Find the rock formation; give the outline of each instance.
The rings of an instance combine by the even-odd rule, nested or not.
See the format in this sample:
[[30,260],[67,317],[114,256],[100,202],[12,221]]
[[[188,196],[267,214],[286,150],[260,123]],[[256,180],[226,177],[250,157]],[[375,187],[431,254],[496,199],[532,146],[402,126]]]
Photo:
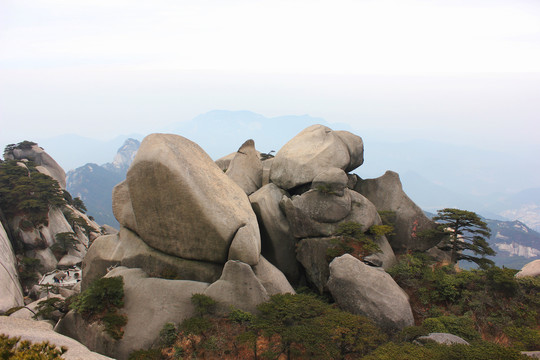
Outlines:
[[12,337],[19,337],[23,340],[29,341],[33,343],[40,343],[46,341],[59,347],[63,346],[69,349],[61,358],[68,360],[111,360],[111,358],[92,352],[86,347],[69,337],[57,333],[53,331],[52,325],[46,322],[0,316],[0,334],[8,334]]
[[336,168],[348,171],[352,171],[363,163],[363,143],[361,138],[348,132],[335,132],[329,128],[321,125],[314,125],[305,129],[288,142],[279,150],[274,159],[270,172],[270,180],[279,187],[288,190],[304,184],[311,183],[316,176],[322,172],[331,168]]
[[258,153],[255,148],[254,140],[248,140],[241,146],[230,163],[226,172],[227,175],[238,185],[242,188],[248,196],[258,190],[262,185],[262,180],[263,166]]
[[[332,297],[342,309],[369,317],[390,333],[413,324],[412,312],[406,295],[385,271],[395,262],[394,251],[425,250],[434,246],[413,234],[432,225],[403,191],[397,174],[389,172],[379,179],[363,180],[349,173],[363,163],[363,143],[361,137],[345,131],[335,131],[316,124],[305,129],[286,144],[273,158],[256,150],[253,140],[246,141],[237,152],[215,162],[195,143],[178,135],[152,134],[144,139],[127,172],[126,178],[115,186],[112,195],[113,212],[120,225],[119,233],[101,236],[94,240],[82,263],[82,290],[101,277],[121,276],[124,280],[125,304],[122,310],[128,317],[123,339],[114,340],[104,333],[102,326],[85,322],[80,315],[70,311],[57,325],[57,331],[77,339],[93,350],[124,360],[133,350],[148,348],[157,341],[161,329],[166,322],[179,323],[195,314],[190,299],[193,293],[205,294],[216,300],[218,313],[227,314],[232,307],[255,313],[258,305],[278,293],[294,293],[293,286],[307,285]],[[55,209],[50,209],[48,227],[21,229],[21,219],[11,219],[28,251],[48,268],[77,261],[77,252],[70,252],[58,262],[49,248],[41,248],[40,244],[52,245],[57,233],[72,230],[81,238],[82,248],[91,243],[90,238]],[[338,228],[351,223],[359,224],[363,237],[372,240],[380,251],[358,259],[346,254],[331,261],[327,251],[339,240]],[[390,239],[371,231],[383,225],[380,210],[395,212],[396,232]]]
[[24,304],[23,299],[23,295],[16,267],[16,260],[11,243],[1,222],[0,223],[0,265],[0,287],[2,290],[0,297],[0,313],[8,310],[11,308],[21,306]]
[[366,265],[348,253],[338,258],[335,258],[330,265],[330,278],[327,285],[333,297],[341,308],[355,314],[359,314],[370,318],[382,328],[390,332],[399,331],[408,326],[414,325],[414,319],[407,295],[384,270]]
[[389,236],[389,241],[394,251],[401,254],[409,250],[424,251],[437,245],[438,240],[431,242],[417,235],[423,231],[434,228],[435,224],[424,215],[423,211],[404,193],[398,174],[388,170],[384,175],[378,178],[365,180],[359,179],[354,189],[368,199],[376,206],[377,210],[390,212],[395,215],[395,235]]
[[535,260],[533,261],[528,263],[514,276],[518,278],[527,277],[536,277],[540,276],[540,260]]

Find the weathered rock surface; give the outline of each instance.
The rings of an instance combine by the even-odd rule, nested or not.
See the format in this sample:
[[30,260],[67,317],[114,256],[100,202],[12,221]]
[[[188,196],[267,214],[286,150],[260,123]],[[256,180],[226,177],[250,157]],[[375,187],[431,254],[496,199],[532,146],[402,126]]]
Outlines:
[[6,334],[12,337],[19,337],[23,340],[27,340],[33,343],[39,343],[47,341],[59,347],[63,346],[68,348],[67,352],[61,356],[67,360],[100,360],[111,359],[111,358],[92,352],[86,347],[72,338],[62,335],[53,331],[52,327],[48,322],[38,321],[1,316],[0,319],[0,333]]
[[404,253],[409,250],[413,250],[424,251],[436,245],[441,239],[437,239],[430,242],[416,236],[420,232],[429,229],[434,228],[435,224],[425,216],[423,212],[404,192],[398,174],[388,170],[384,175],[378,178],[374,179],[359,180],[356,185],[355,190],[371,201],[379,211],[388,211],[395,212],[395,227],[394,231],[395,235],[389,237],[389,242],[396,253]]
[[137,232],[137,225],[131,201],[129,190],[125,180],[118,184],[113,188],[112,199],[112,207],[113,213],[118,222],[123,226],[133,231]]
[[326,284],[330,275],[329,266],[327,259],[327,250],[335,245],[331,242],[333,238],[307,238],[299,241],[297,249],[297,259],[302,265],[304,267],[307,279],[310,283],[314,285],[321,294],[327,290]]
[[29,149],[13,149],[12,154],[6,154],[6,159],[18,160],[27,159],[33,161],[36,165],[36,169],[40,172],[45,174],[51,177],[57,181],[62,189],[66,189],[66,176],[64,171],[53,158],[40,147],[38,145],[34,145]]
[[0,296],[0,313],[8,310],[11,308],[24,305],[22,289],[19,280],[16,264],[16,260],[11,243],[5,230],[1,222],[0,225],[0,289],[2,289]]
[[455,335],[447,333],[431,333],[426,336],[417,337],[416,342],[423,344],[427,343],[431,341],[441,344],[446,345],[452,345],[456,344],[471,345],[467,341]]
[[[283,210],[290,225],[293,235],[297,238],[320,237],[326,237],[335,234],[341,222],[353,221],[362,224],[363,228],[367,229],[373,225],[378,225],[381,221],[376,208],[371,202],[361,195],[349,189],[345,189],[342,197],[336,195],[320,193],[320,191],[315,190],[311,190],[299,196],[295,196],[291,199],[284,196],[280,202],[280,206]],[[346,208],[350,209],[348,213],[343,218]],[[333,215],[334,210],[339,215]]]
[[219,264],[184,259],[166,254],[150,247],[129,229],[121,228],[118,234],[102,236],[95,240],[84,259],[82,267],[83,273],[82,288],[86,289],[91,282],[104,276],[107,272],[107,268],[120,265],[131,268],[140,268],[152,277],[164,277],[205,282],[213,282],[220,278],[223,266]]
[[313,189],[321,189],[325,192],[340,196],[344,196],[344,189],[348,186],[349,179],[346,173],[342,170],[338,168],[330,168],[320,173],[313,179],[311,187]]
[[260,240],[257,222],[246,195],[211,159],[198,145],[180,136],[167,134],[151,134],[144,139],[127,174],[127,184],[136,221],[138,235],[151,247],[174,256],[225,264],[229,257],[229,249],[233,245],[235,235],[240,228],[247,227],[249,233],[255,236],[249,244],[242,240],[241,247],[245,253],[235,255],[251,265],[255,265],[260,253]]
[[[184,320],[195,315],[194,306],[191,302],[191,296],[196,293],[203,293],[208,286],[208,283],[180,280],[169,280],[153,278],[149,278],[145,272],[140,269],[130,269],[123,267],[118,267],[109,272],[106,277],[122,276],[124,280],[124,306],[122,310],[128,317],[128,322],[124,328],[124,334],[122,339],[115,342],[103,349],[106,354],[120,360],[127,359],[129,354],[135,350],[149,348],[158,341],[160,331],[165,323],[170,322],[178,324]],[[92,345],[85,342],[87,337],[86,332],[87,324],[71,318],[62,320],[57,327],[57,331],[73,337],[85,344],[90,348],[94,346],[101,346],[98,342],[91,339]],[[95,334],[102,334],[101,329]]]
[[536,277],[540,276],[540,260],[534,260],[534,261],[527,263],[515,276],[516,278],[529,277]]
[[226,172],[226,175],[244,190],[244,191],[248,196],[258,190],[262,185],[262,179],[263,167],[253,140],[248,140],[241,146],[230,163]]
[[[16,311],[9,316],[15,318],[21,319],[34,320],[34,317],[38,311],[38,304],[42,301],[52,298],[58,298],[64,301],[64,297],[60,295],[50,293],[52,294],[45,295],[44,297],[37,300]],[[57,311],[50,314],[55,317],[54,321],[58,321],[62,315],[59,311]],[[38,320],[45,320],[41,317],[39,317]]]
[[394,332],[414,324],[414,319],[407,295],[384,270],[366,265],[349,254],[346,254],[333,260],[330,264],[330,277],[327,285],[333,297],[341,308],[352,313],[363,315],[371,319],[388,332]]
[[279,189],[275,184],[271,183],[264,186],[249,197],[251,203],[257,217],[261,234],[261,248],[262,255],[283,272],[289,281],[295,284],[299,281],[300,275],[300,267],[296,259],[296,246],[297,240],[291,235],[289,224],[284,214],[281,210],[279,204],[282,198],[287,193],[283,190]]
[[217,313],[227,314],[230,310],[230,306],[253,313],[257,311],[256,306],[263,302],[269,300],[269,294],[250,266],[240,261],[231,260],[226,263],[221,276],[219,280],[213,283],[205,290],[204,294],[212,298],[218,302]]
[[269,296],[276,294],[280,294],[289,293],[294,294],[295,292],[285,276],[282,272],[263,257],[261,256],[258,264],[253,267],[253,271],[256,276],[262,284],[266,290]]
[[338,168],[343,170],[350,171],[361,165],[363,161],[363,143],[361,137],[345,132],[335,132],[329,128],[321,125],[314,125],[305,129],[284,145],[275,156],[270,173],[270,180],[280,187],[287,190],[303,184],[311,183],[318,174],[330,168]]

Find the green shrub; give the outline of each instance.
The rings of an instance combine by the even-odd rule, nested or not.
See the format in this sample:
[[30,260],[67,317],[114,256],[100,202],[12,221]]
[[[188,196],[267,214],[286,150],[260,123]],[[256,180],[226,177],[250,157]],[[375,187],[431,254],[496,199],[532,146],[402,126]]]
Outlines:
[[128,360],[159,360],[163,359],[163,357],[160,349],[151,349],[147,350],[136,350],[129,354]]
[[70,308],[81,314],[85,320],[96,320],[100,321],[105,325],[105,329],[108,334],[115,339],[121,339],[123,335],[122,327],[126,324],[128,320],[126,315],[117,313],[117,310],[124,305],[123,297],[124,299],[123,278],[119,277],[101,278],[93,282],[87,289],[77,296],[73,298]]
[[209,319],[201,317],[193,317],[184,320],[180,326],[180,330],[184,331],[187,334],[200,335],[204,332],[209,330],[212,326],[212,322]]
[[251,313],[243,311],[239,309],[232,309],[228,316],[228,319],[236,323],[248,323],[252,321],[253,320],[253,316]]
[[366,360],[525,360],[529,359],[527,356],[523,355],[517,350],[486,342],[477,342],[470,345],[444,345],[433,343],[429,343],[423,346],[407,343],[397,344],[390,342],[378,348],[372,353],[361,359]]
[[119,276],[117,277],[101,278],[95,281],[83,292],[74,300],[71,306],[75,311],[84,315],[92,315],[101,313],[105,310],[109,310],[119,308],[123,306],[124,291],[123,286],[123,278]]
[[336,238],[332,239],[332,247],[328,248],[326,252],[328,263],[336,257],[340,256],[346,253],[350,254],[355,257],[361,259],[373,253],[380,251],[379,247],[373,240],[371,236],[364,234],[361,223],[352,222],[345,222],[340,224],[335,234]]
[[519,350],[528,351],[536,351],[540,350],[540,334],[538,330],[525,327],[520,327],[512,326],[505,329],[504,332],[511,340],[512,346]]
[[196,313],[200,316],[208,315],[209,314],[213,313],[214,310],[216,305],[216,301],[210,297],[203,294],[193,294],[191,298],[191,301],[195,306]]
[[14,337],[9,337],[3,334],[0,334],[0,359],[7,359],[49,360],[60,359],[64,359],[61,357],[68,349],[64,347],[58,348],[57,346],[46,341],[41,343],[33,344],[28,341],[20,341],[20,338]]
[[171,323],[166,323],[160,331],[160,344],[164,347],[169,347],[173,345],[177,338],[177,329],[175,324]]
[[123,314],[119,314],[115,312],[108,312],[102,317],[102,321],[105,326],[105,330],[113,339],[117,340],[121,339],[123,335],[123,331],[122,327],[127,324],[127,316]]

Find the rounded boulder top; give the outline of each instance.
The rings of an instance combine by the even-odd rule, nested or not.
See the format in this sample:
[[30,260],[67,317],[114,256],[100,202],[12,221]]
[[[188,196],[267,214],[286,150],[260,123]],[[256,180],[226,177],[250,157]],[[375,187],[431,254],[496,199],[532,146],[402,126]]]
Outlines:
[[320,173],[330,168],[337,168],[347,171],[352,171],[363,163],[363,142],[361,137],[345,131],[335,131],[323,125],[313,125],[303,130],[281,148],[274,158],[270,174],[270,180],[281,188],[288,190],[297,186],[309,183]]

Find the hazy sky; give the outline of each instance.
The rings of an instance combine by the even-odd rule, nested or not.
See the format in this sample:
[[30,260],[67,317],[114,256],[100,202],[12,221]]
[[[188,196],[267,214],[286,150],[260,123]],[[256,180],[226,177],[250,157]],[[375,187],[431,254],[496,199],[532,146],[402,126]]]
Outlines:
[[513,150],[525,145],[537,147],[540,124],[540,1],[498,0],[385,1],[205,0],[190,1],[170,0],[0,0],[0,145],[65,133],[74,133],[99,138],[111,138],[116,135],[157,131],[172,122],[188,120],[212,109],[249,110],[268,116],[309,114],[330,121],[350,124],[361,136],[363,131],[378,131],[393,140],[423,137],[493,149]]

